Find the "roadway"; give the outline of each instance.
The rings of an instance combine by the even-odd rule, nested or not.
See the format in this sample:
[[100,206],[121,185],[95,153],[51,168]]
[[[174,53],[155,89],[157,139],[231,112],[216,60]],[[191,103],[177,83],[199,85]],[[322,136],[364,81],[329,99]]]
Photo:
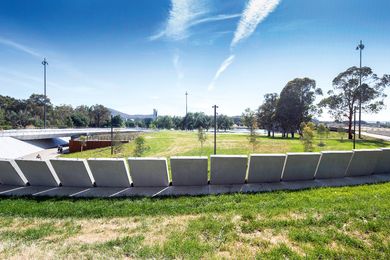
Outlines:
[[[11,137],[15,138],[19,140],[35,140],[56,138],[63,137],[67,137],[71,136],[72,137],[84,135],[105,134],[110,133],[111,129],[109,128],[75,128],[71,129],[26,129],[8,130],[4,130],[0,131],[0,137]],[[144,129],[132,128],[133,129],[125,128],[114,128],[114,132],[126,133],[142,131],[146,131]]]

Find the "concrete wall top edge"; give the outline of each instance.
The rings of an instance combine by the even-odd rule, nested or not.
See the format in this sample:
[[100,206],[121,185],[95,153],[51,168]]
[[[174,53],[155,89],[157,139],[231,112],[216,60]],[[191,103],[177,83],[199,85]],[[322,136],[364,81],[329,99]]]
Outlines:
[[128,160],[137,160],[146,161],[150,160],[157,161],[164,161],[168,160],[164,157],[128,157]]
[[286,157],[286,154],[250,154],[250,157],[261,157],[259,156],[264,157]]
[[79,158],[52,158],[54,159],[50,159],[50,161],[84,161],[87,159]]
[[321,151],[322,154],[351,154],[354,152],[352,151]]
[[354,149],[351,151],[356,152],[378,152],[382,150],[380,149]]
[[292,152],[290,153],[285,153],[288,155],[296,155],[301,156],[299,155],[305,156],[310,155],[308,156],[313,155],[321,155],[321,153],[319,152],[295,152],[297,153]]
[[206,156],[173,156],[169,158],[172,159],[178,160],[183,159],[188,159],[195,160],[193,159],[197,160],[196,159],[202,160],[207,159],[209,158]]
[[211,158],[248,158],[248,156],[246,155],[210,155]]
[[88,158],[87,161],[125,161],[125,158]]

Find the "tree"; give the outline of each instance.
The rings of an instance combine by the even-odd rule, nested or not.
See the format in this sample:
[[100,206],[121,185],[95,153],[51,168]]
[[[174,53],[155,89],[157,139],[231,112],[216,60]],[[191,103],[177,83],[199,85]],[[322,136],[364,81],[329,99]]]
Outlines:
[[198,130],[198,141],[199,141],[201,146],[200,155],[202,155],[204,142],[207,140],[207,135],[205,131],[202,127],[199,127]]
[[337,132],[340,138],[341,143],[342,142],[344,138],[345,133],[345,129],[342,127],[338,127],[337,130]]
[[314,124],[311,122],[307,123],[302,123],[301,125],[301,129],[302,133],[301,140],[303,144],[305,153],[306,152],[312,152],[313,150],[314,129]]
[[71,117],[72,121],[73,121],[73,125],[76,127],[87,127],[89,124],[89,118],[83,114],[79,112],[75,112]]
[[301,136],[302,134],[300,127],[302,122],[308,122],[312,119],[313,115],[319,113],[314,103],[316,95],[322,95],[322,90],[316,87],[316,83],[315,80],[308,78],[297,78],[287,83],[280,95],[279,102],[277,103],[276,116],[278,122],[282,130],[283,137],[287,137],[290,132],[293,139],[296,131],[298,131]]
[[256,115],[254,111],[253,111],[249,108],[248,108],[242,113],[241,120],[242,122],[251,132],[253,128],[254,127],[256,126]]
[[255,121],[252,123],[254,124],[253,127],[250,128],[250,134],[248,138],[249,143],[252,145],[252,152],[254,152],[256,147],[258,143],[257,139],[257,135],[256,131],[257,125]]
[[272,131],[272,137],[274,137],[274,134],[277,126],[276,115],[276,111],[279,98],[277,93],[272,93],[264,95],[264,100],[263,104],[259,106],[257,113],[257,126],[264,129],[268,131],[268,136],[270,137]]
[[114,116],[112,117],[112,121],[111,122],[113,127],[123,127],[124,122],[121,116],[119,115]]
[[[352,130],[352,125],[354,110],[359,104],[359,100],[361,100],[362,110],[368,113],[376,113],[384,108],[384,99],[386,95],[384,92],[385,88],[390,85],[390,75],[384,75],[381,79],[374,73],[370,67],[362,67],[361,69],[356,67],[350,67],[345,71],[340,73],[333,81],[333,90],[328,92],[328,97],[323,99],[320,103],[321,108],[322,107],[328,108],[331,116],[338,120],[344,118],[348,118],[348,138],[353,139]],[[360,76],[361,74],[362,80],[361,88],[359,82]]]
[[98,104],[91,107],[90,112],[92,120],[91,122],[92,126],[97,127],[101,127],[105,124],[110,121],[110,116],[111,114],[108,108],[107,108],[102,105],[98,105]]
[[169,116],[158,116],[154,123],[155,123],[156,127],[160,129],[170,129],[174,127],[174,125],[171,117]]
[[217,128],[219,129],[223,129],[225,132],[233,126],[233,121],[230,117],[220,114],[222,115],[218,115],[217,120]]
[[4,110],[0,108],[0,129],[2,129],[2,127],[6,125],[5,112]]
[[177,130],[182,129],[182,118],[177,116],[174,116],[172,119],[174,129]]
[[319,124],[317,127],[317,133],[320,138],[320,141],[319,146],[323,146],[326,144],[323,141],[325,134],[326,136],[327,129],[325,125],[323,124]]
[[79,137],[80,145],[80,150],[81,148],[80,152],[83,152],[83,149],[86,145],[87,141],[87,137],[85,136],[81,136]]
[[130,119],[127,119],[125,123],[126,127],[129,128],[134,128],[136,126],[134,121]]
[[146,144],[145,138],[143,136],[139,136],[134,140],[135,144],[134,155],[136,157],[141,157],[144,153],[144,152],[148,150],[149,148]]

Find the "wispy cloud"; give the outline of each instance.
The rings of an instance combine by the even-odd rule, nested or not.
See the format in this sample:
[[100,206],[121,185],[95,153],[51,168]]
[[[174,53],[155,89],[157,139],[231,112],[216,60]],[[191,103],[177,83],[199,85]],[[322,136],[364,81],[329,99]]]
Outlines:
[[235,32],[234,37],[231,43],[232,48],[236,46],[239,42],[249,37],[255,30],[258,25],[275,9],[280,2],[280,0],[249,0],[249,1],[244,10]]
[[160,32],[150,37],[150,40],[154,40],[158,39],[162,37],[166,37],[175,40],[180,40],[188,37],[188,29],[191,25],[191,23],[198,19],[208,12],[208,9],[204,0],[171,0],[171,6],[169,14],[168,20],[164,29]]
[[180,57],[179,53],[175,53],[172,60],[173,64],[177,77],[177,87],[181,87],[181,82],[183,79],[184,78],[184,74]]
[[1,37],[0,38],[0,44],[5,45],[12,48],[23,52],[32,56],[41,58],[42,56],[40,53],[29,47],[11,40]]
[[193,27],[206,23],[215,22],[237,18],[241,16],[241,14],[220,14],[212,16],[209,14],[211,13],[210,6],[210,2],[203,0],[171,0],[171,6],[169,14],[168,19],[163,29],[157,33],[148,38],[151,40],[156,40],[161,38],[165,38],[176,41],[181,40],[188,38],[191,34],[190,29]]
[[228,58],[223,61],[216,73],[213,79],[209,85],[208,88],[209,91],[213,90],[215,88],[215,84],[221,75],[233,62],[235,58],[235,55],[230,55]]

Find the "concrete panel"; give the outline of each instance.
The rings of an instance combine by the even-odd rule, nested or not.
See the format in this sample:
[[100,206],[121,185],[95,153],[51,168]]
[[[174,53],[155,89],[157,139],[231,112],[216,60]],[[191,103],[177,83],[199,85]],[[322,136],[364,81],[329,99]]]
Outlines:
[[122,187],[126,188],[131,186],[131,183],[129,173],[126,167],[125,159],[102,159],[88,159],[88,164],[91,170],[91,172],[95,181],[96,186],[101,187]]
[[0,159],[0,184],[6,185],[25,186],[27,182],[27,181],[20,169],[17,165],[13,160],[4,159]]
[[58,186],[59,182],[58,177],[56,177],[51,166],[48,161],[36,160],[23,160],[17,159],[15,161],[20,168],[30,185],[35,186]]
[[380,154],[381,150],[377,149],[363,149],[361,150],[353,150],[353,154],[346,173],[346,176],[360,176],[369,175],[373,174]]
[[380,154],[378,158],[377,164],[374,171],[375,174],[390,174],[390,148],[382,148]]
[[282,176],[282,181],[291,181],[310,180],[314,179],[314,176],[318,163],[321,153],[287,153],[287,156]]
[[51,163],[63,187],[92,187],[94,181],[92,177],[88,166],[86,160],[82,159],[67,159],[54,159],[50,160]]
[[316,179],[336,178],[340,178],[344,177],[350,161],[353,153],[352,151],[325,151],[321,153],[320,160],[318,164],[315,176]]
[[247,156],[235,155],[210,155],[211,163],[211,171],[210,169],[211,178],[210,183],[214,185],[237,184],[243,184],[245,181],[247,165]]
[[164,158],[147,158],[128,158],[129,165],[130,169],[130,175],[133,182],[134,187],[164,187],[169,185],[167,164],[167,160]]
[[208,176],[207,172],[208,164],[208,157],[171,157],[170,161],[171,165],[172,179],[172,185],[177,186],[190,186],[207,185],[208,181]]
[[280,181],[286,157],[286,154],[252,154],[249,159],[248,176],[248,183],[276,182]]

